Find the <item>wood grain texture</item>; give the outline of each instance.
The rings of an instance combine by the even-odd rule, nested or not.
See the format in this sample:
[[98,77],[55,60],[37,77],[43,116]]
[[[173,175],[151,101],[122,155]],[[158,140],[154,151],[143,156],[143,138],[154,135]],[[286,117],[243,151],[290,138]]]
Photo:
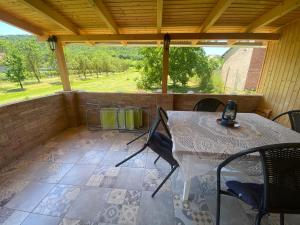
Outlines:
[[[265,61],[258,89],[258,92],[264,95],[264,100],[261,106],[263,107],[272,109],[272,116],[276,115],[289,110],[300,108],[300,22],[296,22],[282,29],[282,38],[277,42],[270,41],[267,49]],[[279,122],[287,126],[289,126],[288,118],[282,118]]]
[[207,0],[203,1],[197,0],[100,0],[74,0],[70,1],[54,0],[9,0],[5,1],[0,1],[0,8],[10,14],[36,27],[40,27],[42,31],[50,35],[87,34],[112,34],[118,32],[122,34],[136,34],[175,33],[188,33],[199,32],[218,33],[229,33],[244,32],[251,24],[251,28],[258,28],[254,31],[260,33],[269,32],[274,33],[281,27],[300,17],[300,13],[299,0],[274,0],[270,1],[246,0]]

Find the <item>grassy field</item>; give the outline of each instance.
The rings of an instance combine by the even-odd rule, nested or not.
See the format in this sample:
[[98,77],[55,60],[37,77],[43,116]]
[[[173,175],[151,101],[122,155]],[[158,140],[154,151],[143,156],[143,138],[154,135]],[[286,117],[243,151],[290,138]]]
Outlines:
[[[80,90],[98,92],[125,92],[129,93],[144,92],[150,92],[152,91],[141,90],[137,88],[136,82],[140,75],[140,72],[130,69],[128,71],[120,73],[108,74],[101,74],[97,79],[96,75],[88,75],[87,79],[82,79],[75,75],[70,75],[71,86],[73,90]],[[24,86],[24,90],[21,90],[17,84],[2,79],[4,76],[0,74],[0,105],[2,104],[29,99],[36,97],[52,94],[59,91],[62,91],[62,85],[59,77],[42,78],[40,83],[37,83],[36,80],[27,80],[23,82]],[[185,93],[189,91],[199,92],[199,80],[196,78],[191,78],[187,86],[184,87],[180,86],[173,87],[170,82],[168,89],[170,91],[181,93]],[[213,75],[213,80],[214,86],[220,90],[222,86],[219,76],[215,77]],[[156,92],[156,89],[151,90]]]
[[[100,75],[98,79],[95,75],[89,76],[86,80],[78,78],[79,77],[71,74],[70,79],[71,85],[73,90],[77,90],[109,92],[138,92],[144,90],[138,90],[136,86],[136,80],[140,74],[135,71],[128,72],[111,74],[105,75],[107,74]],[[59,77],[54,77],[50,78],[42,78],[41,83],[37,83],[35,80],[26,80],[24,83],[24,90],[22,91],[16,83],[12,83],[8,81],[0,80],[0,105],[3,104],[16,101],[30,99],[35,97],[42,96],[55,93],[55,92],[62,91],[62,86]]]

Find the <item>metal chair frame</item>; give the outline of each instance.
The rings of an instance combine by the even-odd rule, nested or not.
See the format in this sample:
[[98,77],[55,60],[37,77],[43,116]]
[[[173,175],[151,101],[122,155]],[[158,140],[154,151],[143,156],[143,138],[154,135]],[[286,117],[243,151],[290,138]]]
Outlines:
[[[193,108],[193,111],[199,111],[212,112],[216,112],[219,107],[221,106],[225,106],[225,104],[221,101],[219,99],[213,98],[206,98],[198,101]],[[213,104],[216,106],[211,109],[207,109],[212,106],[210,105]],[[201,105],[202,104],[204,104],[205,106],[202,105],[202,108]]]
[[[148,133],[148,138],[146,142],[140,150],[134,153],[117,164],[116,163],[116,167],[120,166],[121,165],[135,156],[139,154],[144,151],[147,147],[151,147],[149,145],[160,123],[162,123],[163,126],[170,139],[171,135],[167,125],[165,119],[168,119],[166,112],[160,107],[158,107],[157,110],[157,116],[152,126],[149,130],[150,131],[146,132],[138,137],[134,140],[129,143],[131,143],[141,137]],[[152,194],[153,198],[163,185],[173,173],[177,168],[179,165],[176,160],[172,157],[172,160],[166,160],[170,165],[171,166],[171,170],[161,183]],[[155,159],[154,163],[156,163],[160,157],[160,155],[157,155],[159,156]]]
[[300,115],[300,110],[292,110],[285,112],[278,115],[271,120],[274,121],[281,117],[281,116],[288,115],[291,126],[291,129],[297,132],[300,132],[300,125],[295,124],[293,116],[294,113],[299,113]]
[[241,157],[251,154],[255,153],[259,153],[262,164],[263,171],[264,185],[264,193],[262,201],[262,205],[257,214],[255,222],[256,225],[260,225],[262,220],[263,216],[269,213],[280,213],[280,225],[284,225],[284,213],[295,214],[300,214],[300,205],[298,210],[293,210],[277,209],[275,210],[269,207],[270,195],[268,179],[268,167],[264,157],[264,153],[268,151],[272,151],[272,149],[280,149],[295,148],[300,149],[300,143],[281,143],[283,144],[268,145],[250,149],[248,150],[242,151],[229,157],[220,164],[217,169],[217,200],[216,221],[216,225],[220,225],[220,221],[221,199],[221,195],[225,195],[230,196],[237,198],[239,198],[232,193],[227,191],[221,190],[221,170],[227,165],[234,160]]

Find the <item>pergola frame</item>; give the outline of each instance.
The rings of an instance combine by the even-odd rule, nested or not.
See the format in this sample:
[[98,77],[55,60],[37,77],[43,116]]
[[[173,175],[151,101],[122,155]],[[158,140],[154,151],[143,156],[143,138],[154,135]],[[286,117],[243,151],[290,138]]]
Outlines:
[[[0,10],[0,20],[6,22],[37,35],[40,40],[46,40],[50,34],[57,36],[58,41],[56,51],[58,65],[64,90],[69,92],[71,89],[67,68],[63,51],[63,46],[68,43],[96,43],[115,44],[119,42],[123,45],[131,44],[150,45],[154,43],[161,44],[167,32],[163,32],[164,26],[164,14],[168,3],[161,0],[155,0],[156,8],[155,20],[156,22],[156,30],[151,33],[128,33],[124,27],[120,27],[113,14],[109,9],[106,2],[99,0],[86,0],[86,6],[93,11],[109,30],[104,34],[87,33],[71,19],[65,15],[53,5],[49,2],[45,2],[41,0],[18,0],[15,7],[19,7],[19,3],[27,7],[49,21],[55,24],[60,28],[69,33],[67,34],[62,34],[40,27],[34,20],[30,21],[23,20],[21,15],[17,15],[12,10],[6,9]],[[184,28],[184,32],[169,32],[169,36],[171,40],[171,45],[178,46],[187,46],[186,40],[193,46],[199,45],[214,46],[234,45],[237,46],[261,46],[266,44],[270,40],[279,40],[280,36],[276,31],[280,30],[280,26],[273,32],[256,32],[258,29],[271,23],[279,18],[300,7],[300,0],[286,0],[267,11],[238,32],[211,32],[217,21],[221,19],[223,14],[234,4],[234,0],[218,0],[207,15],[203,22],[199,24],[198,32],[190,32],[190,28]],[[163,93],[167,92],[168,63],[169,45],[164,42],[162,88]],[[176,27],[180,30],[180,25]]]

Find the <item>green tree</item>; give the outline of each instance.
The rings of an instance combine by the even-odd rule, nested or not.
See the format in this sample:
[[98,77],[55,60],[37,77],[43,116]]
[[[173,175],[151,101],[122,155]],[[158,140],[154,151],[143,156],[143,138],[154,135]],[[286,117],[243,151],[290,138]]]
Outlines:
[[16,52],[8,52],[5,58],[5,64],[7,68],[6,75],[6,76],[10,81],[14,82],[18,82],[22,90],[23,90],[23,86],[22,81],[25,80],[24,69],[21,56]]
[[142,88],[149,89],[154,86],[158,86],[161,84],[162,70],[162,48],[142,48],[140,52],[142,56],[142,60],[137,64],[137,68],[141,70],[142,74],[141,79],[139,79],[137,84],[138,88]]
[[85,80],[86,78],[87,80],[87,73],[90,67],[90,60],[88,56],[86,54],[82,53],[77,56],[76,55],[75,62],[75,67],[79,73],[83,74]]
[[[185,86],[191,77],[196,76],[200,78],[201,82],[200,87],[206,91],[211,90],[210,83],[211,71],[208,58],[202,48],[189,48],[185,47],[180,48],[174,47],[170,48],[169,71],[169,75],[174,87],[179,84]],[[161,84],[162,70],[162,48],[143,48],[140,53],[143,57],[139,64],[138,63],[138,67],[142,72],[142,76],[138,83],[138,88],[144,88],[148,89],[157,86]]]
[[39,43],[34,39],[30,39],[28,40],[17,43],[22,52],[22,54],[24,58],[24,63],[27,70],[29,72],[34,75],[34,76],[39,83],[41,78],[40,69],[43,62],[43,49]]

